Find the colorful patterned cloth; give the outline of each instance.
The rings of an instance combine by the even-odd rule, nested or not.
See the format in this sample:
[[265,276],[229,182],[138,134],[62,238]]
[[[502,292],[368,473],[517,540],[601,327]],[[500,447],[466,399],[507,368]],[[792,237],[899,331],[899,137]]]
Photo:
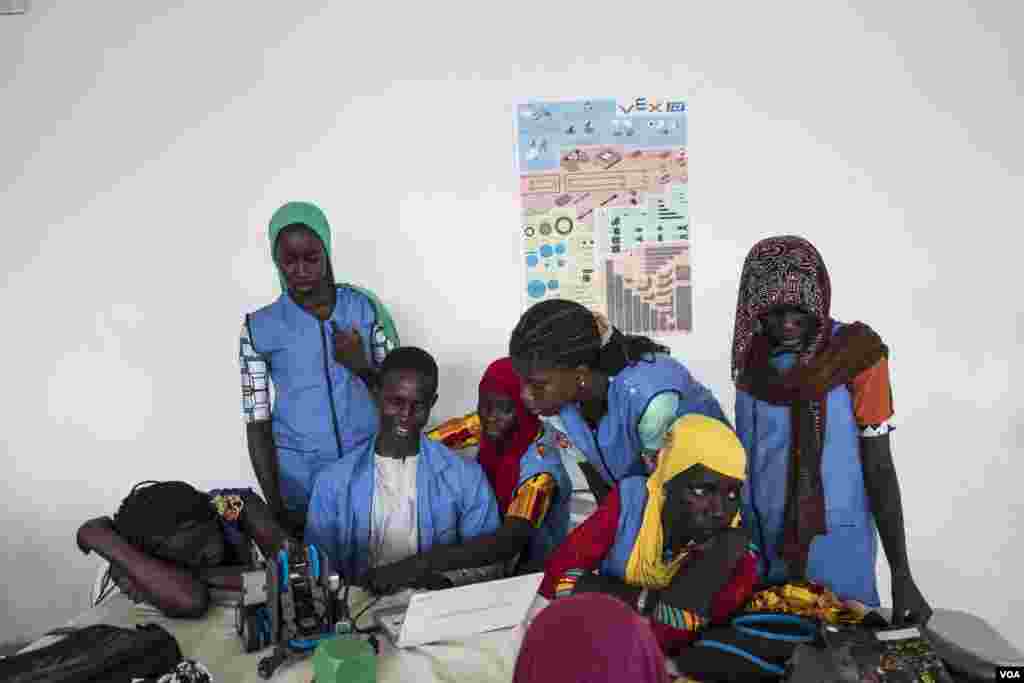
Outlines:
[[837,595],[822,585],[806,581],[774,586],[761,590],[751,596],[744,606],[742,611],[762,613],[766,612],[790,614],[805,617],[832,624],[858,624],[863,620],[868,611],[867,607],[856,601],[840,599]]

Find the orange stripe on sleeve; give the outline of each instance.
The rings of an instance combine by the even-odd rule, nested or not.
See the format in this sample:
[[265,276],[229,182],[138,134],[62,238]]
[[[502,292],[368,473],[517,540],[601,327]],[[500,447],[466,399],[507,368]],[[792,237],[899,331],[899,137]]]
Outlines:
[[551,505],[555,490],[555,483],[553,477],[546,473],[541,473],[520,485],[505,515],[527,519],[535,528],[540,526]]

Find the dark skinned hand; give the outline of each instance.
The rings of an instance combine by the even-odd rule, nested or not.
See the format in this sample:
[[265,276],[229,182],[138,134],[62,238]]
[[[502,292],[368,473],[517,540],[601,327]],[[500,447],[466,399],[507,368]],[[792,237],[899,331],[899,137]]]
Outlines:
[[358,584],[378,595],[389,595],[405,588],[418,586],[422,582],[429,580],[431,572],[421,565],[416,556],[408,559],[371,569],[366,572]]
[[364,352],[361,334],[354,328],[343,330],[338,327],[336,322],[331,321],[334,334],[334,352],[335,360],[355,375],[370,369],[370,364]]
[[893,574],[892,581],[893,611],[891,621],[893,626],[900,626],[906,624],[914,624],[925,625],[932,616],[933,611],[924,598],[910,574]]
[[109,532],[113,529],[112,520],[108,517],[100,517],[89,520],[80,526],[76,536],[76,542],[80,551],[87,555],[92,551],[96,544],[96,537],[101,534]]
[[740,528],[734,529],[730,528],[720,533],[705,543],[694,548],[702,554],[690,564],[679,571],[668,586],[661,592],[659,599],[669,605],[682,609],[703,611],[709,609],[712,598],[729,579],[736,565],[743,555],[749,542],[749,535],[745,529]]

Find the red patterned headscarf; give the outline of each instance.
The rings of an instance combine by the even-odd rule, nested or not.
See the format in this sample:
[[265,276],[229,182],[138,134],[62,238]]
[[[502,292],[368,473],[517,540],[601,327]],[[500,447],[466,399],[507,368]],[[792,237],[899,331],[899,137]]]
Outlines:
[[515,429],[501,449],[482,432],[477,460],[484,470],[497,498],[499,510],[503,516],[511,502],[519,481],[520,459],[538,434],[540,426],[539,418],[528,411],[521,397],[523,387],[520,376],[514,371],[510,357],[495,360],[487,369],[479,385],[479,393],[490,392],[509,398],[515,402],[517,424]]
[[809,312],[815,317],[817,325],[814,337],[802,352],[799,361],[804,364],[829,345],[832,323],[830,316],[831,288],[829,276],[820,253],[810,242],[798,236],[781,236],[765,239],[755,244],[745,260],[740,279],[735,324],[732,359],[733,380],[737,380],[746,368],[768,360],[760,357],[766,349],[756,348],[755,338],[760,326],[759,317],[779,305],[797,306]]

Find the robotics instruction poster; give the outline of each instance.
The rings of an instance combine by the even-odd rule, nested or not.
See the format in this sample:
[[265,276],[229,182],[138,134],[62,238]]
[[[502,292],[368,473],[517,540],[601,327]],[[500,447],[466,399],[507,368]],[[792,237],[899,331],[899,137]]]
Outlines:
[[692,304],[689,213],[688,208],[687,104],[684,100],[640,97],[625,100],[612,98],[563,101],[530,101],[516,106],[517,163],[520,185],[524,308],[547,298],[569,298],[603,314],[624,333],[662,336],[692,332]]

